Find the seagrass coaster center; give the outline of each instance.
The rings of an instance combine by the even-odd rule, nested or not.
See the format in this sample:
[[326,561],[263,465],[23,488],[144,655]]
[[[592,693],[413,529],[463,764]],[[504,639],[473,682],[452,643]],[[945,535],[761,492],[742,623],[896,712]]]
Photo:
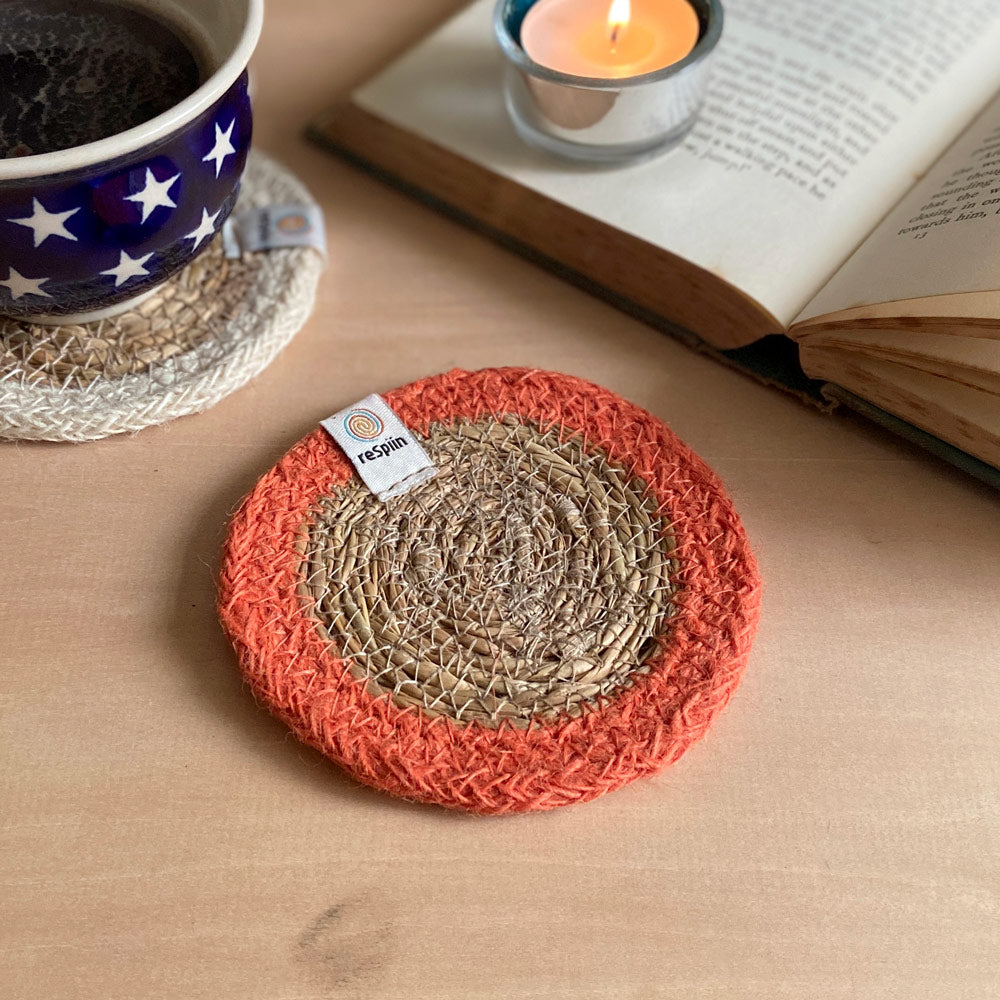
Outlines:
[[227,260],[219,236],[206,251],[135,307],[114,317],[85,324],[45,326],[0,317],[0,380],[16,377],[21,383],[80,389],[98,380],[109,380],[140,373],[210,341],[216,332],[249,308],[262,259],[247,255],[241,260]]
[[317,504],[304,541],[301,592],[325,635],[350,660],[350,670],[377,694],[389,694],[397,706],[495,728],[504,722],[520,727],[580,713],[585,706],[622,689],[644,672],[666,640],[676,570],[670,526],[661,519],[646,484],[581,440],[511,416],[433,424],[421,441],[438,470],[438,476],[406,495],[383,505],[356,478]]

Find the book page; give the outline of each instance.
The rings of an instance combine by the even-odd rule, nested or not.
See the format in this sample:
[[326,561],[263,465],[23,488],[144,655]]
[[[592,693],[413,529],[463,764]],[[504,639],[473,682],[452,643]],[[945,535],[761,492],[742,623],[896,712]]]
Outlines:
[[[992,338],[963,336],[956,331],[950,331],[943,337],[939,331],[916,330],[880,330],[875,333],[847,331],[804,341],[812,347],[841,352],[872,360],[891,362],[895,365],[945,377],[973,388],[1000,394],[1000,341]],[[803,351],[804,357],[812,356],[809,351]]]
[[506,118],[501,95],[501,58],[491,32],[492,0],[479,0],[353,95],[359,107],[547,196],[684,257],[743,290],[787,325],[882,218],[1000,88],[1000,0],[727,0],[725,31],[717,53],[710,96],[701,119],[681,147],[646,164],[617,169],[585,169],[533,151],[520,142]]
[[810,320],[804,326],[792,327],[797,337],[814,337],[826,331],[839,329],[852,325],[870,330],[902,327],[910,329],[915,325],[911,320],[920,320],[920,326],[937,330],[960,329],[963,336],[996,337],[1000,326],[1000,289],[982,292],[968,291],[954,294],[938,294],[925,297],[876,303],[845,309]]
[[1000,100],[999,96],[887,217],[799,317],[804,320],[847,309],[863,309],[865,305],[929,297],[1000,290]]
[[985,391],[946,375],[938,375],[879,359],[874,359],[820,345],[811,345],[808,340],[801,348],[803,367],[814,377],[840,385],[864,399],[998,468],[1000,463],[1000,398],[994,391]]

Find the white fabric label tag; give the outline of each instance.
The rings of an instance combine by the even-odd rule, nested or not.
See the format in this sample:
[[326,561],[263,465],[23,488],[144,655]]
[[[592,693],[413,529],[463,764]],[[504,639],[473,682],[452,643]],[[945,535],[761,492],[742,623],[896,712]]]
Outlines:
[[369,489],[383,501],[400,496],[433,477],[437,470],[418,441],[380,395],[374,394],[320,422],[342,448]]
[[267,206],[234,213],[223,226],[223,242],[226,256],[231,259],[238,259],[246,252],[293,247],[312,247],[326,255],[325,229],[321,209],[316,205],[288,204]]

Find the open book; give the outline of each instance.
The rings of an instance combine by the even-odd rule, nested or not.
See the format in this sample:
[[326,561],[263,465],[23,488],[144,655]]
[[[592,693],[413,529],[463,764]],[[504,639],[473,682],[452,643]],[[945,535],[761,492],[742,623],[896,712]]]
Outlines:
[[621,169],[589,169],[561,162],[523,146],[505,117],[500,88],[500,61],[491,32],[491,0],[478,0],[375,78],[313,130],[320,139],[643,310],[688,330],[724,352],[779,332],[797,341],[802,369],[1000,468],[1000,0],[730,0],[705,111],[681,147],[658,159]]

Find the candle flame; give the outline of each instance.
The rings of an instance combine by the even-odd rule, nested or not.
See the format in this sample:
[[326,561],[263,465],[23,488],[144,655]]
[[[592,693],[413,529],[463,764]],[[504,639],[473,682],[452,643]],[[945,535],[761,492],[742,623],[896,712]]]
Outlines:
[[618,42],[621,35],[627,29],[631,16],[631,0],[612,0],[608,16],[608,23],[610,38],[613,46]]

